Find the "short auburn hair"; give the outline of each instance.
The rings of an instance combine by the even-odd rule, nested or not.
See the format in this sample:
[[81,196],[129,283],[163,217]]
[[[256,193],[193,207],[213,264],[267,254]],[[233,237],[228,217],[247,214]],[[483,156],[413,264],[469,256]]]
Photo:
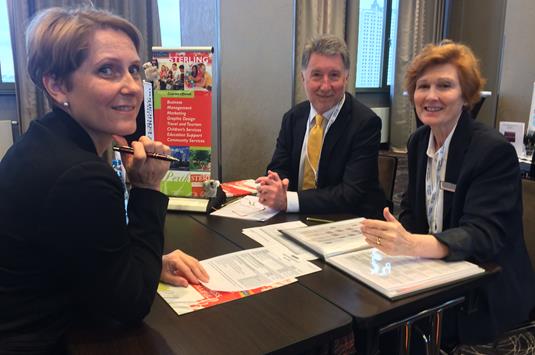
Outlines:
[[463,97],[467,104],[468,108],[472,108],[474,104],[480,100],[480,93],[486,80],[482,77],[478,60],[471,49],[468,46],[448,40],[443,40],[439,45],[427,44],[422,50],[412,61],[409,65],[405,75],[405,86],[412,104],[414,104],[414,96],[417,81],[424,73],[429,68],[435,65],[447,64],[451,64],[456,67]]
[[142,38],[138,29],[126,19],[112,14],[106,11],[93,8],[84,8],[68,9],[56,7],[51,7],[36,14],[28,26],[26,33],[26,41],[28,62],[27,67],[30,78],[38,88],[43,89],[43,77],[49,75],[53,76],[57,80],[65,82],[67,88],[71,88],[70,76],[88,57],[89,43],[92,34],[98,29],[111,29],[123,32],[131,39],[138,53],[141,44]]

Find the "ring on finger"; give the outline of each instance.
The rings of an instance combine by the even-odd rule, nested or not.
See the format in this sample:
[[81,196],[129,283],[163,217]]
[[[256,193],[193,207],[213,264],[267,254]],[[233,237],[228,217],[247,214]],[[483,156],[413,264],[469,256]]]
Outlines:
[[376,244],[380,246],[381,244],[381,238],[379,237],[377,237]]

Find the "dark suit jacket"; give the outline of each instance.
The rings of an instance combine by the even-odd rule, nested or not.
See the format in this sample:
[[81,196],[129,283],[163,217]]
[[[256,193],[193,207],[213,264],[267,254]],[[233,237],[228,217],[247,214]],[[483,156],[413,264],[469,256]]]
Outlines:
[[[324,139],[319,165],[318,188],[298,192],[300,212],[307,213],[351,213],[367,217],[382,217],[382,210],[386,205],[385,195],[378,182],[378,155],[380,140],[381,121],[371,110],[346,93],[345,101],[334,124],[330,127]],[[297,105],[284,115],[273,158],[267,168],[278,173],[281,178],[288,178],[290,182],[289,190],[297,192],[298,184],[300,157],[311,104],[307,101]]]
[[133,188],[130,193],[128,211],[129,223],[125,224],[124,192],[122,183],[110,166],[96,154],[95,146],[85,131],[69,115],[57,109],[41,119],[34,121],[25,135],[7,153],[0,166],[0,351],[13,352],[25,350],[32,354],[51,351],[71,322],[91,315],[108,317],[125,322],[140,320],[148,313],[155,294],[161,270],[161,259],[163,247],[163,228],[168,198],[160,193],[152,190]]
[[[448,246],[450,253],[445,259],[451,261],[465,259],[479,264],[489,262],[502,266],[502,273],[483,288],[479,296],[478,311],[470,316],[462,312],[458,314],[458,326],[452,326],[457,334],[448,334],[455,336],[463,343],[482,343],[490,341],[496,335],[526,320],[535,300],[535,280],[523,239],[521,185],[518,161],[514,148],[497,131],[471,119],[469,112],[463,112],[452,138],[449,149],[445,180],[456,185],[455,193],[444,191],[443,232],[435,234],[436,238]],[[409,186],[401,204],[400,222],[411,232],[427,234],[429,229],[425,210],[425,178],[427,159],[426,153],[430,132],[429,126],[421,126],[411,137],[408,144]]]

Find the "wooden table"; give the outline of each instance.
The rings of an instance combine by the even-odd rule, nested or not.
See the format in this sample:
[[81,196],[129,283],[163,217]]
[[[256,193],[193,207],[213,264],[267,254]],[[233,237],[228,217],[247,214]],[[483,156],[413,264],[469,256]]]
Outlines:
[[[69,349],[72,354],[130,354],[223,354],[308,353],[317,347],[351,331],[352,319],[349,315],[311,291],[298,283],[289,285],[220,305],[179,316],[157,295],[150,313],[142,324],[129,327],[118,325],[100,325],[77,329],[69,335]],[[238,246],[220,236],[186,214],[168,213],[165,230],[166,239],[164,248],[167,252],[178,248],[198,258],[203,259],[239,250]]]
[[[417,318],[428,317],[434,322],[433,327],[438,328],[438,339],[434,338],[437,343],[431,352],[437,354],[440,343],[440,329],[442,312],[446,308],[462,303],[469,299],[474,289],[491,278],[499,271],[498,267],[488,266],[486,273],[443,287],[438,288],[394,301],[389,300],[364,284],[333,267],[321,261],[314,261],[323,271],[299,277],[299,283],[351,315],[353,317],[357,348],[361,354],[376,354],[378,346],[378,338],[380,333],[392,328],[393,323],[404,332],[411,333],[411,325]],[[245,249],[259,247],[258,243],[241,233],[243,228],[260,226],[266,223],[224,218],[199,214],[192,217],[198,221],[240,247]],[[279,214],[267,223],[280,223],[299,219],[308,224],[303,216],[296,214]],[[354,217],[347,215],[325,216],[319,218],[336,220]],[[411,344],[405,344],[400,347],[400,353],[409,353]]]

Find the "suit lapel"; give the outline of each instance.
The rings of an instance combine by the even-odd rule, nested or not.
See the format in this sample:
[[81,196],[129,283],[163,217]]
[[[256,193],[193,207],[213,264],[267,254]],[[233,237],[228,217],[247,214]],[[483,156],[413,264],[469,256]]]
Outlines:
[[426,184],[425,178],[427,165],[427,146],[431,132],[428,126],[426,128],[426,133],[422,135],[422,139],[418,141],[416,168],[416,196],[421,197],[416,201],[415,208],[416,208],[415,215],[422,216],[420,229],[427,234],[429,227],[427,220],[426,203],[426,194],[425,190]]
[[328,160],[336,144],[346,132],[346,129],[352,118],[352,97],[346,93],[346,95],[344,103],[334,123],[330,127],[324,139],[321,152],[318,182],[318,186],[324,178],[322,178],[327,172]]
[[299,170],[301,153],[305,135],[306,131],[307,123],[310,112],[310,104],[302,106],[304,107],[298,112],[296,112],[295,119],[295,123],[293,133],[293,140],[294,144],[292,150],[292,166],[297,166],[297,171]]
[[[470,145],[472,133],[472,119],[467,111],[463,111],[451,140],[448,153],[447,163],[445,177],[445,182],[456,185],[459,177],[466,151]],[[450,228],[450,221],[454,192],[444,191],[443,196],[443,230]]]

